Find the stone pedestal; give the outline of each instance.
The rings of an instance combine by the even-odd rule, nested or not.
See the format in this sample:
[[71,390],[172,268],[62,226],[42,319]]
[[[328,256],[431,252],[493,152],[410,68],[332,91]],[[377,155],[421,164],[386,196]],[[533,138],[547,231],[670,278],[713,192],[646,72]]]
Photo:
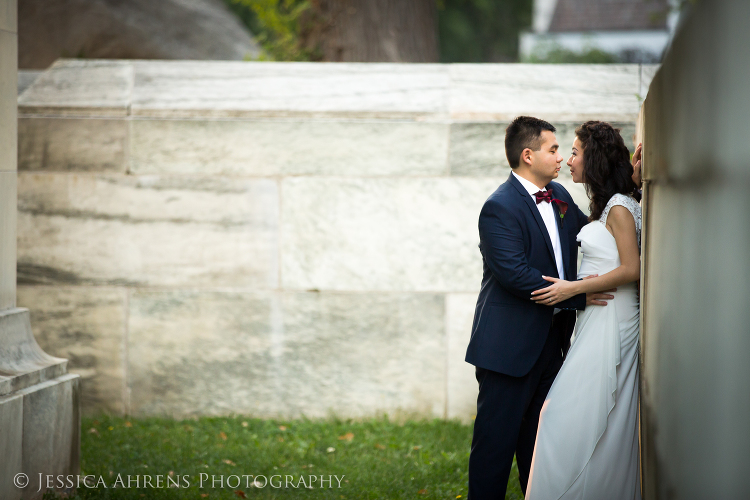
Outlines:
[[[17,136],[17,86],[18,82],[17,61],[17,0],[0,0],[0,500],[41,499],[44,493],[39,486],[40,475],[66,475],[79,473],[80,448],[79,375],[67,374],[67,360],[50,356],[39,347],[32,333],[28,309],[16,307]],[[17,483],[26,487],[18,489]]]
[[[79,391],[79,375],[67,374],[67,360],[50,356],[41,350],[32,334],[28,310],[21,307],[0,311],[0,430],[0,498],[7,500],[41,498],[44,490],[39,491],[39,475],[60,475],[77,474],[79,470],[80,440]],[[24,488],[15,487],[14,478],[22,472],[29,478],[29,484]]]

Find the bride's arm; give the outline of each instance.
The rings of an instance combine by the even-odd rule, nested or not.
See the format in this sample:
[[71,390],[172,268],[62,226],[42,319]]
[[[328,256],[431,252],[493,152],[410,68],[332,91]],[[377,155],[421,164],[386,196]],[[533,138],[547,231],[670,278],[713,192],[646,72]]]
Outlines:
[[552,305],[565,300],[577,294],[593,292],[610,289],[638,280],[640,276],[640,258],[637,240],[635,222],[632,215],[625,207],[617,205],[611,208],[607,220],[607,228],[615,238],[621,263],[619,267],[603,275],[590,279],[575,281],[567,281],[549,277],[544,277],[545,280],[552,282],[551,286],[532,292],[531,300],[546,305]]

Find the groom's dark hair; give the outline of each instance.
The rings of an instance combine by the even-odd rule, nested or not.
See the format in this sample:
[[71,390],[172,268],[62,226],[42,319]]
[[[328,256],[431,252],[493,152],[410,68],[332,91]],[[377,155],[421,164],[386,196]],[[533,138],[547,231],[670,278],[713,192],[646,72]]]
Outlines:
[[519,116],[513,120],[506,130],[505,143],[506,156],[510,166],[513,170],[519,166],[520,156],[524,149],[529,148],[533,151],[537,151],[541,148],[542,140],[541,135],[544,130],[552,132],[556,131],[555,127],[543,120],[537,118],[526,116]]

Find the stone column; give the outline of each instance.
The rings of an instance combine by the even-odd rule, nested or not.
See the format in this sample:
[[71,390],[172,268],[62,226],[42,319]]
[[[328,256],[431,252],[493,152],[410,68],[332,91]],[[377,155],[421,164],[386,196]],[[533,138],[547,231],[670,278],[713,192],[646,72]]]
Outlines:
[[[39,475],[77,474],[79,469],[80,427],[78,395],[78,375],[67,374],[67,360],[52,357],[43,352],[36,342],[31,330],[28,309],[16,308],[16,227],[17,131],[17,0],[0,0],[0,498],[10,500],[25,498],[41,498],[44,490],[39,491]],[[17,474],[25,474],[29,481],[25,488],[17,488],[16,484],[24,485],[24,479]]]
[[692,3],[644,102],[644,212],[642,322],[642,441],[644,500],[667,499],[750,498],[750,342],[748,315],[750,308],[750,199],[750,157],[748,150],[750,103],[750,55],[747,22],[750,17],[750,3],[746,0],[712,0]]

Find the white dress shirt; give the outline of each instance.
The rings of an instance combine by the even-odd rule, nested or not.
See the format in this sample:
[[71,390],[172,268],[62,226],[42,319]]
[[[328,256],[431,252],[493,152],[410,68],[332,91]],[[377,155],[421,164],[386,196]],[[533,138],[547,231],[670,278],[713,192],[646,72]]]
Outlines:
[[541,190],[545,192],[546,188],[540,188],[531,182],[512,172],[512,173],[527,191],[532,198],[544,222],[551,240],[559,279],[565,279],[560,238],[553,208],[552,203],[544,202],[537,204],[535,193]]

